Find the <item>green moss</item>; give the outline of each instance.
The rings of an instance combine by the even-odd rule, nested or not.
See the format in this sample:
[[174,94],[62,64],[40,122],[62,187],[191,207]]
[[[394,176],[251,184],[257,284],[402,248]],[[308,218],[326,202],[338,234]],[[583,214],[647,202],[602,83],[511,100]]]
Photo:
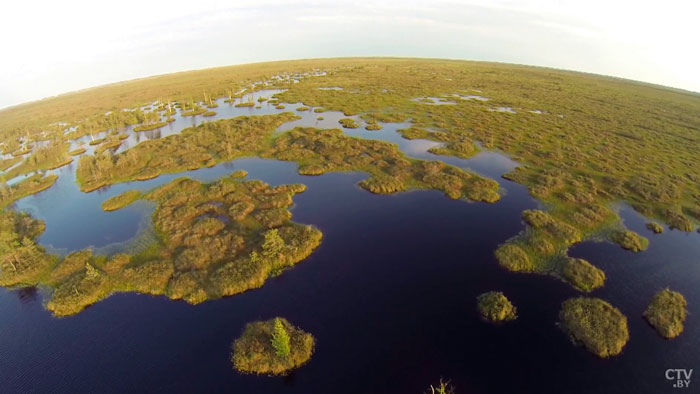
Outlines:
[[[260,321],[247,324],[241,336],[235,340],[232,346],[232,354],[231,359],[234,368],[240,372],[269,375],[284,375],[309,361],[314,351],[315,341],[312,335],[293,325],[284,318],[277,318],[266,321]],[[275,349],[272,342],[275,331],[275,324],[276,320],[281,325],[284,332],[288,336],[289,348],[288,354],[280,354]]]
[[112,211],[117,210],[129,205],[141,197],[141,192],[137,190],[130,190],[115,196],[107,200],[102,203],[102,209],[106,211]]
[[274,107],[279,110],[284,109],[285,109],[285,105],[281,104],[279,104]]
[[637,252],[646,250],[648,246],[648,240],[640,235],[632,231],[624,230],[619,230],[621,231],[616,231],[611,234],[611,239],[625,249]]
[[517,318],[517,310],[502,292],[491,291],[480,295],[477,298],[477,305],[482,319],[489,322],[500,322],[514,320]]
[[571,338],[574,343],[581,344],[592,353],[602,358],[618,355],[622,350],[629,338],[627,319],[619,310],[603,300],[596,298],[579,297],[566,300],[563,304],[559,315],[561,327]]
[[383,127],[379,124],[375,123],[374,124],[370,124],[366,125],[365,129],[368,130],[373,131],[377,130],[381,130],[382,128]]
[[674,338],[680,335],[684,328],[684,323],[687,316],[687,302],[681,293],[665,289],[658,292],[654,297],[644,313],[644,317],[657,331],[662,336],[668,339]]
[[297,107],[296,111],[308,111],[309,109],[309,107],[303,106],[299,106],[301,107]]
[[218,113],[210,110],[203,113],[202,116],[207,117],[215,116]]
[[326,112],[326,109],[321,107],[318,107],[314,108],[313,112],[316,113],[321,113]]
[[235,107],[254,107],[256,104],[254,102],[250,101],[248,102],[243,102],[235,104]]

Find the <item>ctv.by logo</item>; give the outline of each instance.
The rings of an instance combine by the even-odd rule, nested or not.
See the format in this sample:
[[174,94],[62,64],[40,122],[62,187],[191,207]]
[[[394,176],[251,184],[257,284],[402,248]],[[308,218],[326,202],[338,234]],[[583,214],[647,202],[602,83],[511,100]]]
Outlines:
[[667,369],[665,372],[665,376],[667,380],[674,381],[673,388],[689,388],[691,380],[693,369],[685,370],[687,369]]

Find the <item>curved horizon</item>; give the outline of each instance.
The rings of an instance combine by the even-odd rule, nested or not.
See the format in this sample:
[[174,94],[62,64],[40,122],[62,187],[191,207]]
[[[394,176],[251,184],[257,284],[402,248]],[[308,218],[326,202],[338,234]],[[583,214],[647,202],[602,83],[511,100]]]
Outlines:
[[615,79],[631,83],[637,83],[670,90],[679,91],[696,95],[700,95],[700,91],[689,90],[677,87],[612,75],[602,74],[578,70],[566,69],[530,64],[453,58],[408,57],[398,56],[344,56],[338,57],[301,58],[293,59],[283,59],[263,61],[256,61],[243,63],[220,65],[196,69],[190,69],[158,74],[146,75],[124,80],[112,81],[97,85],[84,87],[73,90],[61,92],[54,95],[43,97],[37,99],[19,103],[6,107],[0,108],[0,112],[30,104],[64,96],[115,85],[162,77],[177,74],[195,72],[202,72],[210,70],[240,66],[249,66],[257,64],[268,64],[286,62],[311,61],[321,61],[347,59],[349,60],[372,59],[424,60],[435,61],[453,61],[458,62],[489,63],[513,66],[538,68],[541,69],[546,69],[558,72],[567,72],[584,74],[596,77]]
[[267,0],[248,5],[216,1],[203,1],[195,8],[183,0],[144,3],[130,0],[116,4],[95,4],[82,0],[41,4],[41,12],[37,12],[36,4],[10,3],[6,14],[11,16],[0,28],[0,34],[6,37],[6,60],[0,66],[0,109],[87,88],[156,75],[215,67],[282,60],[347,57],[399,57],[470,60],[529,65],[604,75],[695,92],[700,91],[700,54],[691,50],[694,38],[700,36],[700,27],[692,20],[700,11],[700,4],[675,1],[651,4],[538,0],[513,1],[455,0],[394,2],[382,1],[346,4],[324,0],[291,1]]

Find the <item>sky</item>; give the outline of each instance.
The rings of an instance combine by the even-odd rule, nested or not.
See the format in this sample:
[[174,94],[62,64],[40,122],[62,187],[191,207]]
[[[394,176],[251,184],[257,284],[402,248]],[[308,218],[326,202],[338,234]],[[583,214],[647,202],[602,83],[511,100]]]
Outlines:
[[218,66],[273,60],[349,56],[396,56],[483,60],[543,66],[611,75],[700,92],[700,22],[700,1],[555,0],[375,1],[370,2],[249,0],[245,1],[167,0],[127,0],[103,2],[99,0],[62,0],[58,1],[7,1],[0,16],[3,57],[0,61],[0,108],[98,85],[153,75]]

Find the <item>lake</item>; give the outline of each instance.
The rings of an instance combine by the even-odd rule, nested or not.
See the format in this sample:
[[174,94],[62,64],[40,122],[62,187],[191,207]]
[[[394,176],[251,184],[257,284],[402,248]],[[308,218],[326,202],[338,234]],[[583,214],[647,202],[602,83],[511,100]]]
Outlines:
[[[42,289],[0,290],[0,378],[3,393],[224,393],[422,393],[441,378],[450,379],[459,393],[657,393],[674,391],[664,374],[667,368],[693,368],[700,365],[698,319],[700,271],[700,235],[670,230],[656,236],[644,227],[647,220],[624,205],[618,207],[627,227],[651,239],[647,252],[635,254],[609,243],[585,242],[572,248],[569,255],[586,259],[606,272],[606,285],[592,294],[610,301],[629,318],[630,340],[620,356],[604,361],[573,345],[555,324],[561,302],[580,293],[554,277],[508,273],[499,267],[492,253],[498,245],[522,230],[521,211],[539,206],[523,186],[499,178],[518,164],[501,154],[485,151],[468,160],[427,153],[437,142],[402,139],[396,130],[409,124],[384,124],[381,131],[365,131],[361,119],[353,117],[362,127],[345,131],[347,135],[391,141],[410,157],[444,161],[498,180],[505,195],[496,205],[451,200],[438,191],[419,191],[377,196],[356,186],[366,173],[331,173],[316,177],[297,175],[295,163],[255,158],[238,159],[209,168],[163,176],[147,181],[118,184],[90,193],[81,193],[75,183],[75,164],[55,170],[60,178],[52,188],[17,202],[15,209],[28,211],[47,223],[39,242],[56,252],[65,253],[91,246],[99,250],[116,250],[147,228],[152,206],[141,202],[116,212],[101,211],[101,202],[128,189],[147,190],[184,175],[209,182],[239,169],[248,171],[250,179],[260,179],[271,184],[305,183],[308,190],[294,197],[293,221],[316,226],[325,234],[321,245],[309,258],[277,277],[271,278],[260,289],[194,306],[160,297],[130,293],[115,294],[76,315],[58,319],[44,309]],[[230,365],[230,345],[247,323],[280,315],[317,337],[316,352],[309,363],[286,377],[273,378],[238,374]],[[667,286],[684,294],[690,304],[685,333],[671,341],[663,339],[640,317],[654,293]],[[479,320],[475,296],[490,290],[502,290],[518,308],[518,320],[494,327]],[[302,119],[280,126],[280,133],[294,126],[337,127],[342,114],[301,112]],[[152,134],[129,132],[131,146],[146,138],[160,138],[202,121],[201,117],[182,119]],[[220,101],[215,119],[242,115],[283,112],[264,102],[261,109],[236,108]]]

